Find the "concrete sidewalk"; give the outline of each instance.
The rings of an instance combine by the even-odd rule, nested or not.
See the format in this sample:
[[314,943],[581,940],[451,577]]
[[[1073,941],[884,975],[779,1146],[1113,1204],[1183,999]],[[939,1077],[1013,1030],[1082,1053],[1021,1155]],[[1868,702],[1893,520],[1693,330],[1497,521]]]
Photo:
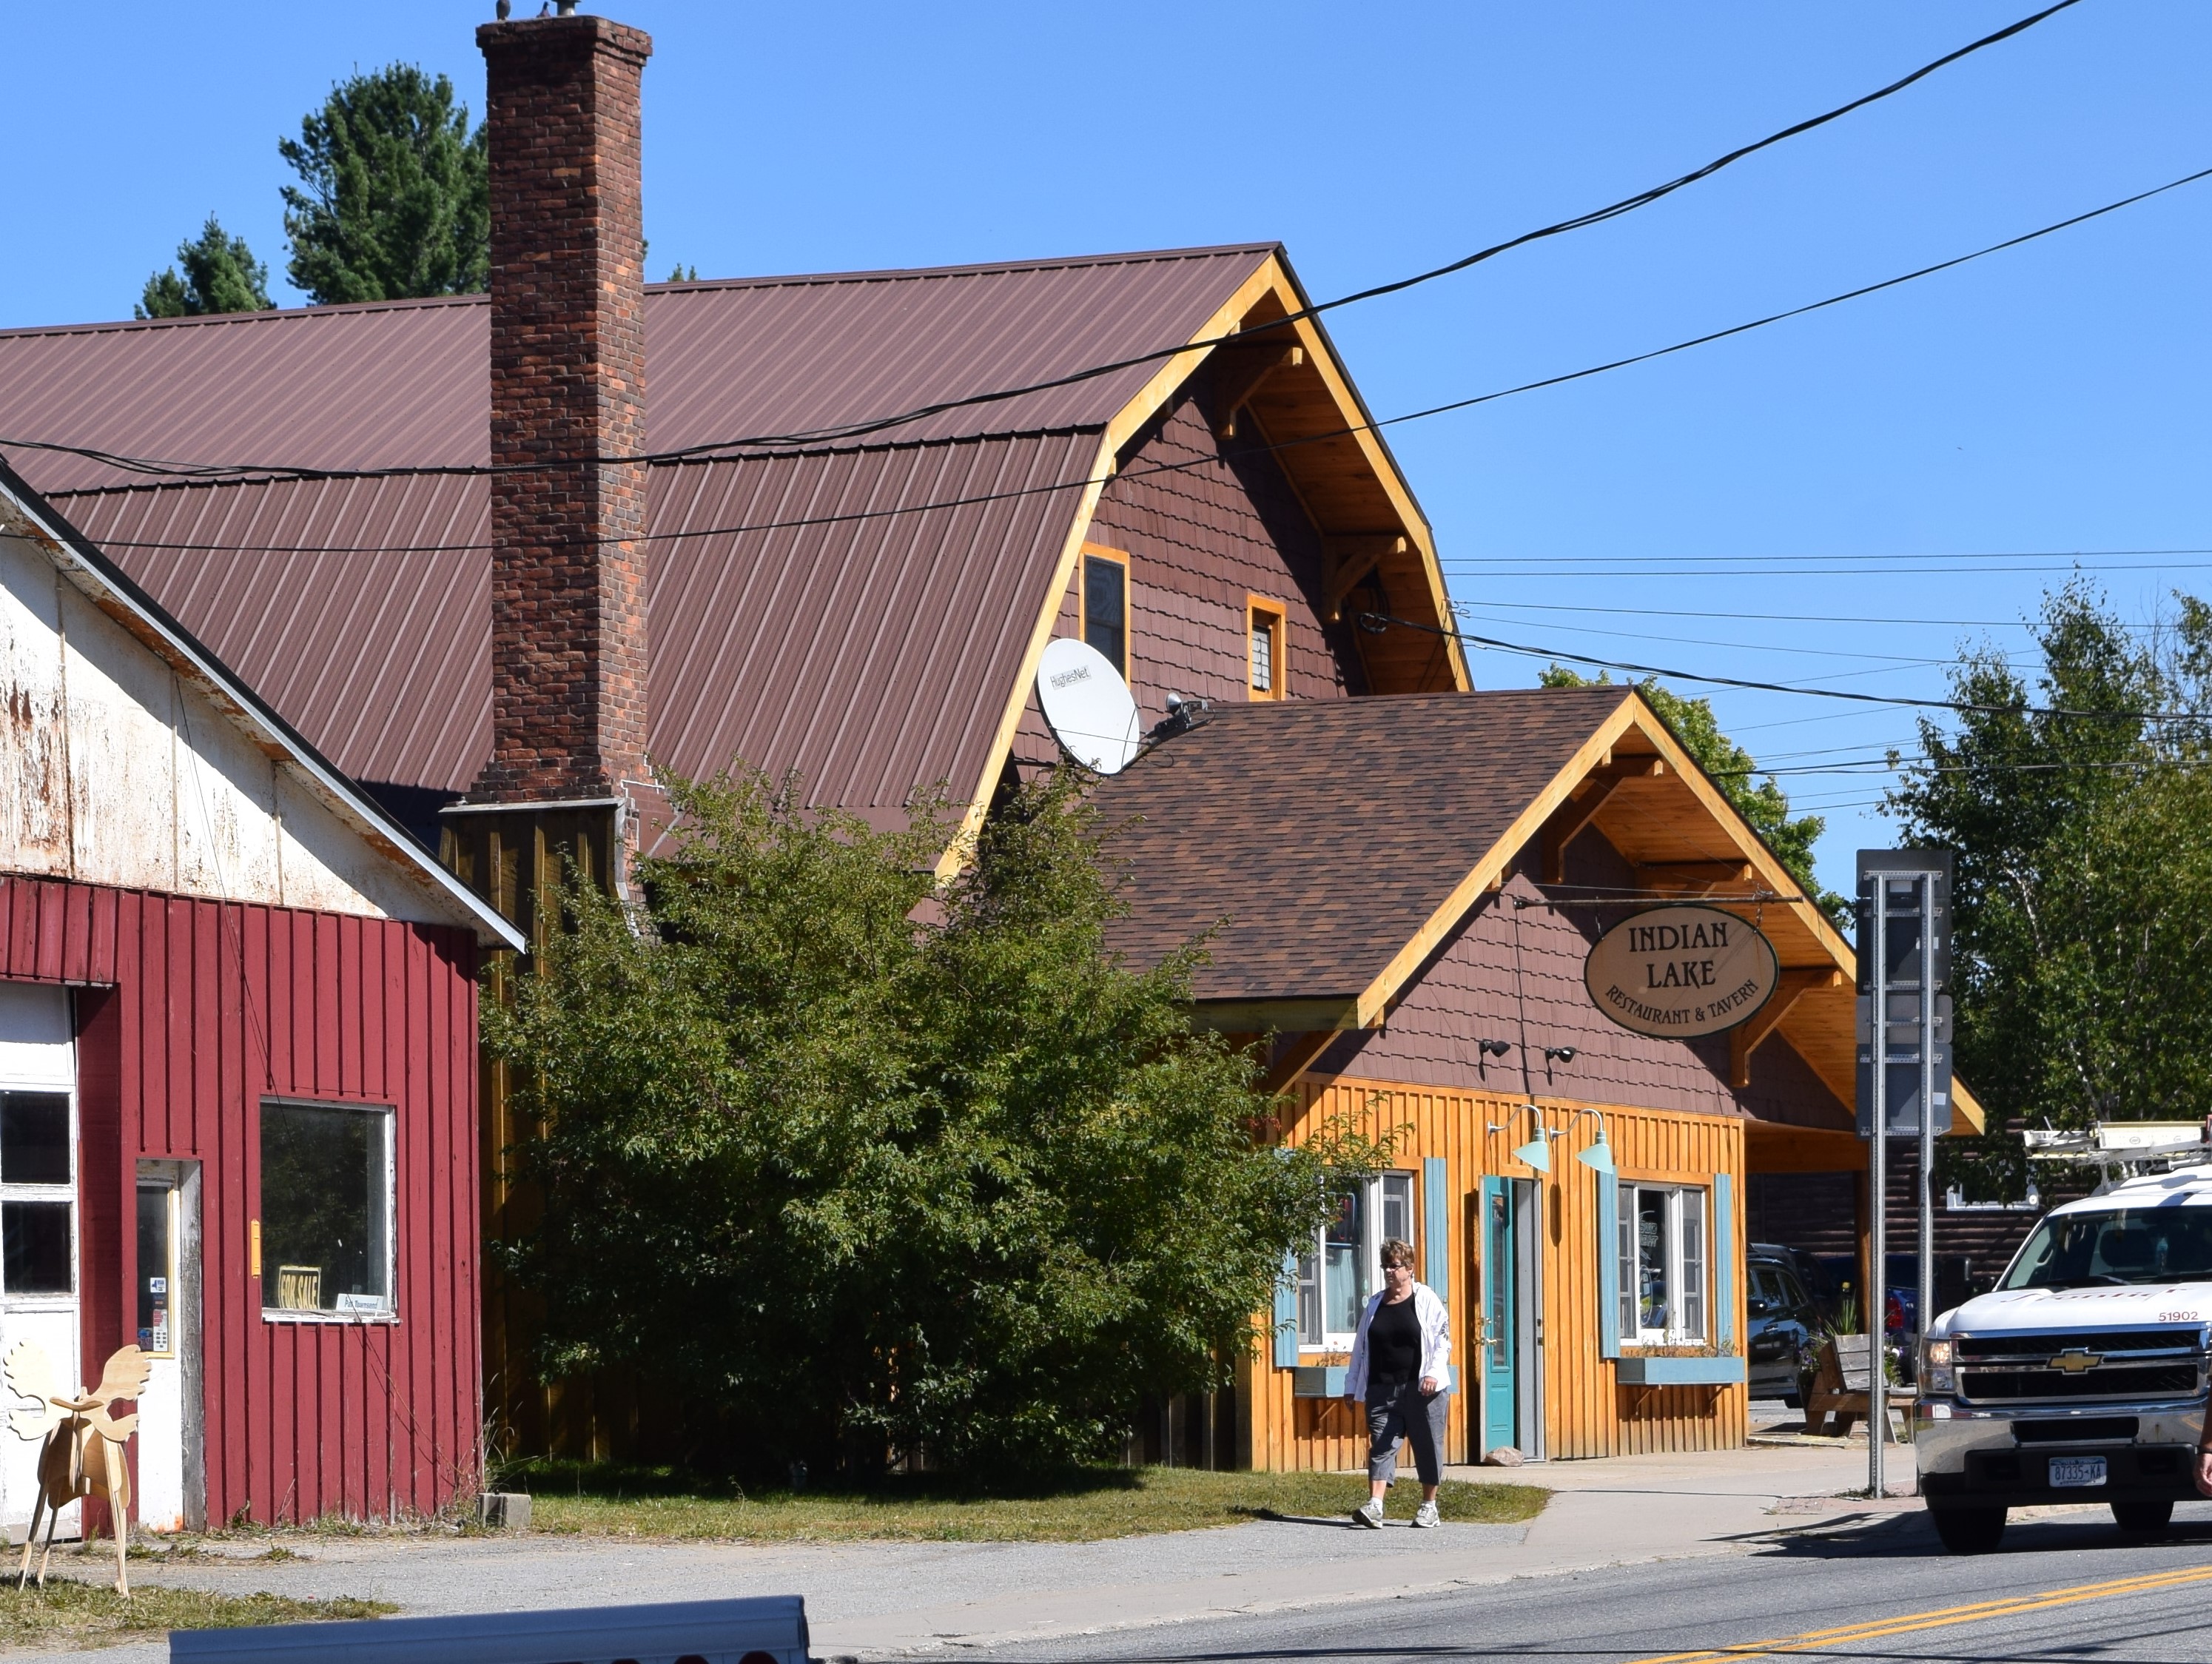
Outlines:
[[[447,1539],[285,1538],[297,1561],[133,1568],[134,1581],[308,1596],[349,1594],[392,1600],[410,1613],[498,1610],[793,1593],[806,1596],[816,1655],[871,1657],[1325,1605],[1675,1557],[1744,1552],[1776,1532],[1835,1526],[1919,1506],[1837,1500],[1837,1493],[1864,1484],[1864,1449],[1771,1448],[1452,1472],[1452,1478],[1542,1484],[1557,1493],[1541,1516],[1525,1526],[1450,1525],[1418,1533],[1403,1517],[1375,1533],[1339,1518],[1279,1521],[1089,1544],[676,1544],[553,1537]],[[105,1664],[152,1664],[167,1657],[165,1642],[100,1651]]]

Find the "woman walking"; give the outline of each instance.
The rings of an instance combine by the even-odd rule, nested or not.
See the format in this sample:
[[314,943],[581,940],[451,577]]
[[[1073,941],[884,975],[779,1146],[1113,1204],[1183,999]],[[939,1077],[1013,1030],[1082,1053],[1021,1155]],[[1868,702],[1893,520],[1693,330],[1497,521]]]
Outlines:
[[1346,1397],[1365,1406],[1370,1439],[1368,1465],[1371,1498],[1352,1514],[1354,1523],[1379,1529],[1384,1518],[1384,1496],[1395,1476],[1400,1438],[1410,1441],[1424,1496],[1413,1523],[1421,1529],[1439,1524],[1436,1499],[1441,1478],[1441,1456],[1450,1380],[1449,1314],[1440,1297],[1413,1277],[1414,1251],[1407,1242],[1393,1237],[1381,1246],[1383,1288],[1366,1303],[1355,1335],[1346,1384]]

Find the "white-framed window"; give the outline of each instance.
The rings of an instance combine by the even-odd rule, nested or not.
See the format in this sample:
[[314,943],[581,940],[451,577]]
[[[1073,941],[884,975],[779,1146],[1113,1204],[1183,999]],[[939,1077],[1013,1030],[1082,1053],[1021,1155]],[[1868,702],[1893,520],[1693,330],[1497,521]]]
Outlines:
[[1698,1343],[1707,1340],[1709,1269],[1706,1191],[1698,1187],[1626,1183],[1620,1186],[1619,1210],[1620,1326],[1622,1339],[1644,1344]]
[[260,1248],[264,1312],[276,1317],[386,1317],[392,1314],[394,1279],[392,1110],[390,1106],[266,1099],[261,1103]]
[[1393,1238],[1413,1243],[1413,1178],[1409,1173],[1386,1173],[1362,1180],[1339,1192],[1331,1221],[1316,1233],[1311,1251],[1299,1257],[1297,1293],[1299,1345],[1316,1350],[1344,1350],[1351,1347],[1364,1302],[1380,1287],[1381,1244]]
[[1281,605],[1255,596],[1248,602],[1249,695],[1255,701],[1278,700],[1286,696],[1285,661],[1285,613]]
[[11,1089],[0,1091],[0,1289],[10,1307],[71,1299],[75,1293],[75,1155],[74,1095],[70,1090]]

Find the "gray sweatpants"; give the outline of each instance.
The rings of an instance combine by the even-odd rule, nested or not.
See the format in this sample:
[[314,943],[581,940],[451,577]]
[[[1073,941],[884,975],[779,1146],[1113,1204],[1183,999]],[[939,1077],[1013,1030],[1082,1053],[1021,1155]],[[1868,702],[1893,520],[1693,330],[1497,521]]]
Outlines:
[[1368,1467],[1370,1480],[1389,1484],[1396,1477],[1398,1445],[1401,1436],[1411,1443],[1419,1480],[1425,1485],[1437,1485],[1441,1478],[1440,1453],[1445,1433],[1447,1394],[1441,1392],[1423,1398],[1418,1380],[1408,1381],[1393,1390],[1388,1387],[1371,1387],[1366,1406],[1370,1438]]

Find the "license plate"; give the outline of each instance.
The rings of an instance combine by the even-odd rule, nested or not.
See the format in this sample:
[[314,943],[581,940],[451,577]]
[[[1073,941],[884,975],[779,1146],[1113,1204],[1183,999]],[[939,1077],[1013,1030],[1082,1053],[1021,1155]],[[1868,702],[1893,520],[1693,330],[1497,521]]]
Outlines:
[[2107,1459],[2103,1456],[2055,1457],[2049,1460],[2049,1483],[2053,1489],[2102,1486],[2107,1482]]

